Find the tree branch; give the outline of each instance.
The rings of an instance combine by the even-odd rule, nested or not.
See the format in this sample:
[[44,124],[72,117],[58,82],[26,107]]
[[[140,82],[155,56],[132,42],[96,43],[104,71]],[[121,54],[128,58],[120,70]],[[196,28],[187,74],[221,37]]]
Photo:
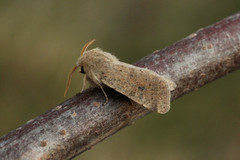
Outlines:
[[[87,89],[82,93],[75,96],[60,104],[49,111],[4,136],[0,138],[0,159],[59,159],[69,159],[89,149],[93,146],[107,137],[115,133],[122,128],[133,123],[133,122],[151,112],[143,107],[135,104],[133,106],[130,101],[124,96],[111,89],[106,89],[109,99],[109,103],[103,106],[99,106],[106,101],[100,89]],[[239,69],[240,65],[240,12],[213,25],[209,26],[194,33],[182,40],[164,49],[156,51],[152,54],[145,57],[134,65],[141,67],[146,67],[173,80],[177,84],[177,88],[172,93],[172,100],[181,97],[181,96],[225,75],[234,70]]]

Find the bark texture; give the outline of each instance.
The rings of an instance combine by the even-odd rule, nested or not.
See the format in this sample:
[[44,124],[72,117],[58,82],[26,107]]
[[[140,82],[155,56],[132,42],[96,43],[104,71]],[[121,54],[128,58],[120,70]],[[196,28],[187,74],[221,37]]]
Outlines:
[[[111,89],[106,89],[110,101],[105,106],[101,106],[105,99],[100,89],[87,89],[82,93],[75,96],[58,105],[44,114],[39,116],[13,131],[0,138],[0,159],[6,159],[10,160],[17,159],[27,160],[40,159],[69,159],[89,149],[93,146],[107,137],[115,133],[122,128],[133,123],[133,122],[151,112],[143,107],[132,103],[124,96]],[[172,92],[172,100],[181,97],[181,96],[225,75],[232,71],[239,69],[240,65],[240,12],[214,24],[198,31],[168,47],[161,50],[158,50],[134,64],[140,67],[146,67],[153,70],[159,74],[171,79],[177,84],[177,88]]]

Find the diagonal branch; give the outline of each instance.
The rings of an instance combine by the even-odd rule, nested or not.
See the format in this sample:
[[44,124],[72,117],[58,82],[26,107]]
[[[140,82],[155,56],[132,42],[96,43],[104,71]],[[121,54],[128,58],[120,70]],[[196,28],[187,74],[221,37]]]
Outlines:
[[[131,104],[127,98],[111,89],[106,89],[109,99],[109,103],[104,106],[100,106],[105,100],[101,90],[97,89],[87,89],[82,93],[75,96],[64,102],[42,115],[28,122],[24,125],[17,129],[0,138],[0,159],[69,159],[89,149],[93,146],[107,137],[115,133],[122,128],[133,123],[133,122],[151,112],[140,106]],[[135,64],[140,67],[146,67],[153,70],[162,75],[173,80],[177,84],[177,88],[172,93],[172,100],[180,97],[185,94],[198,88],[231,72],[240,68],[240,12],[215,24],[200,30],[194,33],[182,40],[164,49],[156,51],[152,54],[145,57]]]

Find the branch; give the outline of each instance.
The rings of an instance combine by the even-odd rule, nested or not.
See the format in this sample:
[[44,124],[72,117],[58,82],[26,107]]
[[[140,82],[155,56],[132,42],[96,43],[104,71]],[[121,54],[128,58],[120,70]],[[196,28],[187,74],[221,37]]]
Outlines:
[[[143,107],[136,105],[132,105],[127,98],[111,89],[106,89],[109,99],[109,103],[103,106],[99,106],[106,101],[100,89],[87,89],[82,93],[75,96],[60,104],[49,111],[4,136],[0,138],[0,159],[43,159],[69,159],[89,149],[96,144],[126,126],[131,124],[138,119],[151,112]],[[240,65],[240,12],[213,25],[209,26],[194,33],[182,40],[164,49],[156,51],[152,54],[145,57],[134,65],[141,67],[146,67],[173,80],[177,84],[177,88],[172,93],[172,100],[176,99],[187,93],[195,90],[202,86],[227,74],[232,71],[239,69]]]

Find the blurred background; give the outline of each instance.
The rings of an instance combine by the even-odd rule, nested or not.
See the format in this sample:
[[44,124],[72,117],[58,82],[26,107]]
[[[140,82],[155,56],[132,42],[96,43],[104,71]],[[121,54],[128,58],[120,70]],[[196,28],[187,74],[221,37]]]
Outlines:
[[[64,100],[63,94],[68,73],[75,63],[84,44],[93,39],[97,40],[92,47],[99,47],[114,54],[122,61],[132,63],[158,49],[168,46],[201,28],[211,24],[235,13],[240,10],[240,0],[158,0],[123,0],[119,1],[103,0],[94,0],[90,1],[82,0],[65,1],[61,0],[42,1],[24,0],[0,0],[0,7],[0,132],[1,136],[20,126],[29,120],[47,111]],[[237,71],[173,102],[171,110],[167,115],[160,115],[153,113],[139,120],[133,125],[124,129],[100,143],[90,150],[74,159],[99,160],[116,160],[131,159],[146,160],[169,159],[173,160],[186,159],[216,159],[220,160],[231,159],[240,159],[240,93],[240,71]],[[79,74],[75,74],[73,81],[68,94],[69,97],[80,91],[83,77]]]

